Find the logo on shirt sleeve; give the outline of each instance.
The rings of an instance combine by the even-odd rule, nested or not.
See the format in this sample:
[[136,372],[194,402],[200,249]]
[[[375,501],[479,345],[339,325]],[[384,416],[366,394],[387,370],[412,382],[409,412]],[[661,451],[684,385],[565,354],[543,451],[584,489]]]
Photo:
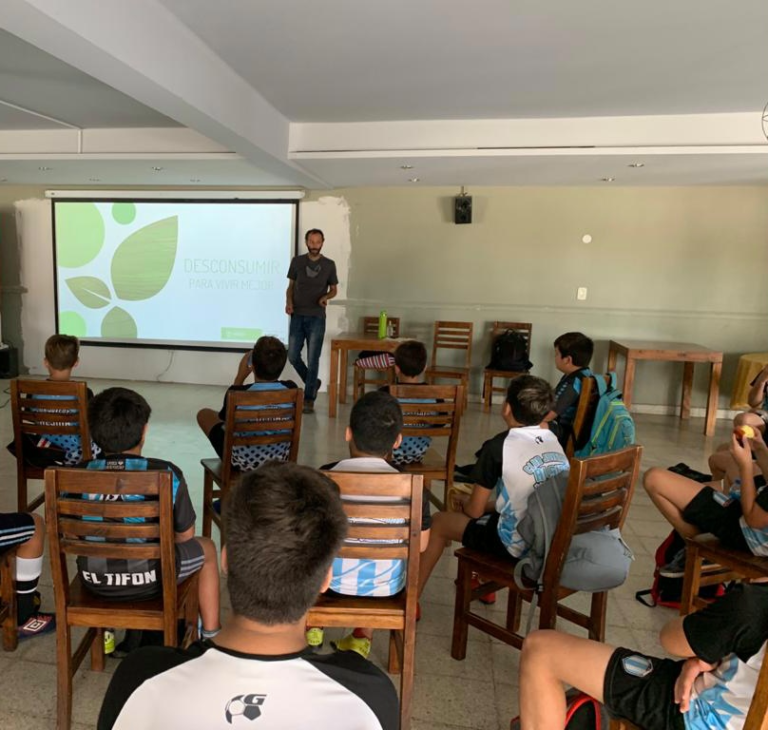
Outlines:
[[225,717],[229,725],[233,723],[233,719],[237,717],[243,717],[251,721],[258,719],[261,714],[261,707],[264,703],[266,699],[266,695],[258,694],[248,694],[244,695],[238,695],[229,700],[225,709]]

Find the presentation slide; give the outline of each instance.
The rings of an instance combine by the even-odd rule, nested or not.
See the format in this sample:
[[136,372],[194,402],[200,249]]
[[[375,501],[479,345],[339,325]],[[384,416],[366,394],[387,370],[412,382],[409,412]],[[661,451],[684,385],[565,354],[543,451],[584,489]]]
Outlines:
[[262,335],[274,335],[287,344],[289,319],[284,310],[288,267],[295,250],[295,202],[104,201],[58,201],[54,201],[54,236],[58,331],[90,342],[225,348],[248,348]]

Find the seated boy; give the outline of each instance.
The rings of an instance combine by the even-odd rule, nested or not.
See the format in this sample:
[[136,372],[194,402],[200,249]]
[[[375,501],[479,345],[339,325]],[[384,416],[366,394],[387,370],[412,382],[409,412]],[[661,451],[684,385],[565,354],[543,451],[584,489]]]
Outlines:
[[554,343],[554,356],[556,369],[564,374],[555,388],[555,405],[545,419],[556,434],[561,445],[565,448],[572,431],[581,389],[581,381],[592,374],[589,368],[595,346],[592,340],[579,332],[569,332],[558,337]]
[[[129,389],[114,387],[100,393],[90,401],[88,414],[92,436],[104,452],[100,458],[82,463],[77,467],[96,470],[125,471],[167,470],[172,472],[176,568],[179,583],[199,570],[199,606],[204,637],[214,636],[219,628],[219,577],[215,545],[209,538],[194,536],[196,515],[190,499],[188,488],[180,469],[170,462],[142,456],[151,410],[144,397]],[[158,561],[137,561],[135,565],[121,560],[118,566],[97,557],[79,556],[77,560],[78,570],[87,588],[95,594],[118,600],[139,600],[156,596],[162,589]],[[118,497],[124,501],[142,500],[142,496],[126,494]]]
[[[242,357],[232,386],[229,387],[221,410],[217,413],[211,409],[201,409],[197,416],[198,424],[210,441],[219,457],[223,457],[224,441],[224,430],[226,418],[227,396],[230,391],[271,391],[296,388],[294,381],[278,381],[287,360],[287,352],[283,343],[275,337],[263,336],[255,344],[253,350]],[[255,469],[268,460],[283,460],[287,459],[290,446],[287,442],[278,444],[245,446],[238,446],[233,449],[232,464],[243,472]],[[245,381],[252,372],[254,376],[254,383],[246,386]],[[278,430],[259,432],[263,435],[272,435],[282,433]]]
[[[725,486],[728,490],[739,476],[739,469],[730,452],[730,441],[719,445],[707,460],[712,476],[713,481],[719,482],[725,479]],[[768,422],[768,411],[757,409],[753,409],[736,414],[733,421],[734,429],[747,425],[755,430],[759,430],[764,439]],[[753,472],[756,476],[760,476],[760,470],[753,460]],[[763,478],[762,483],[765,483]]]
[[55,629],[55,618],[53,614],[39,612],[40,596],[37,587],[42,570],[45,533],[45,525],[43,520],[38,514],[16,513],[0,513],[0,554],[15,546],[19,546],[16,555],[16,582],[18,631],[20,640],[48,633]]
[[222,565],[227,575],[233,614],[215,640],[196,643],[186,650],[157,647],[136,650],[117,668],[105,696],[98,723],[98,730],[164,730],[172,728],[204,728],[208,730],[253,726],[265,730],[280,728],[312,728],[318,730],[397,730],[399,723],[398,701],[394,687],[384,672],[351,651],[318,656],[307,649],[304,634],[306,614],[331,581],[331,564],[347,532],[347,521],[335,483],[319,472],[293,463],[271,463],[245,475],[231,490],[223,516],[227,542],[222,551]]
[[[515,528],[526,512],[528,499],[537,486],[550,477],[569,469],[569,463],[555,435],[541,424],[553,406],[553,391],[547,382],[535,376],[525,375],[511,380],[502,412],[508,430],[485,442],[478,459],[469,476],[474,486],[471,494],[458,495],[458,505],[462,511],[440,512],[434,516],[429,543],[421,558],[419,584],[421,592],[448,542],[459,539],[464,546],[500,556],[520,557],[527,551],[527,546]],[[489,504],[489,499],[495,495],[495,504]]]
[[768,449],[758,429],[753,439],[741,438],[735,433],[731,437],[731,452],[739,471],[739,477],[733,484],[730,494],[726,495],[706,485],[658,467],[648,470],[644,477],[644,486],[651,499],[671,525],[684,537],[691,537],[701,533],[710,533],[718,537],[725,547],[749,551],[756,555],[768,556],[768,488],[756,489],[752,463],[752,450],[763,473],[768,473]]
[[[345,436],[349,446],[350,458],[322,466],[324,470],[352,472],[397,473],[397,469],[385,460],[401,442],[402,414],[397,400],[389,394],[378,391],[366,393],[354,404]],[[343,559],[338,557],[333,563],[332,578],[329,589],[339,594],[350,596],[392,596],[404,589],[406,576],[404,560]],[[367,658],[371,647],[372,630],[367,628],[356,628],[353,633],[332,644],[337,649],[345,651],[355,651]],[[429,538],[431,520],[427,494],[424,490],[422,513],[421,550],[425,548]],[[308,627],[307,632],[307,643],[314,648],[323,644],[323,630],[316,627]],[[381,497],[382,501],[388,501],[388,497]]]
[[[426,385],[424,377],[427,361],[427,351],[422,342],[410,340],[399,345],[394,354],[394,364],[398,385]],[[402,439],[402,443],[392,453],[392,463],[401,465],[421,462],[431,443],[431,437],[407,436]],[[424,399],[400,398],[399,403],[435,403],[434,399],[422,400]],[[380,390],[384,392],[389,392],[389,386],[384,385]]]
[[571,685],[604,703],[611,715],[628,720],[644,730],[710,729],[735,730],[742,728],[756,685],[768,638],[768,584],[738,584],[724,596],[697,613],[672,619],[660,632],[660,642],[663,650],[683,660],[662,659],[550,630],[533,632],[524,642],[520,672],[521,727],[525,730],[565,727],[565,704],[564,685]]

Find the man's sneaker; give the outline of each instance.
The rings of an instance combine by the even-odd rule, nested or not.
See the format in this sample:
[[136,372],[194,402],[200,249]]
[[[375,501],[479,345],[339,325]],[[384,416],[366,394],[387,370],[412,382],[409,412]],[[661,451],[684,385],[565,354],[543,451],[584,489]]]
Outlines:
[[684,547],[678,551],[670,562],[664,566],[660,568],[659,573],[660,577],[671,578],[679,578],[684,577],[686,561],[686,549]]
[[320,649],[324,642],[324,629],[317,627],[313,627],[306,630],[306,640],[308,646],[314,649]]
[[109,630],[104,630],[103,634],[104,650],[105,655],[111,655],[115,650],[116,644],[114,631]]
[[305,414],[309,414],[314,413],[314,401],[304,401],[303,409],[303,413]]
[[352,634],[350,634],[337,641],[332,641],[331,645],[335,650],[342,651],[352,651],[356,652],[366,659],[369,657],[371,649],[371,639],[364,637],[357,637]]
[[18,627],[18,635],[20,640],[23,640],[50,633],[55,630],[56,626],[55,614],[39,612],[29,617],[25,622]]
[[[496,592],[490,592],[485,594],[479,598],[480,602],[486,605],[492,605],[496,603]],[[480,586],[480,580],[478,574],[473,574],[471,585],[471,589],[474,590]]]

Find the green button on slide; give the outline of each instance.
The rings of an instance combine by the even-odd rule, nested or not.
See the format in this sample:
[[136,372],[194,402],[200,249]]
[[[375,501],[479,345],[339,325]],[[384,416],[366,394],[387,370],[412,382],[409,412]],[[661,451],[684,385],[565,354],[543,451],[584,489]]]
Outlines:
[[226,340],[242,342],[254,342],[263,334],[262,330],[253,328],[229,327],[221,327],[221,339]]

